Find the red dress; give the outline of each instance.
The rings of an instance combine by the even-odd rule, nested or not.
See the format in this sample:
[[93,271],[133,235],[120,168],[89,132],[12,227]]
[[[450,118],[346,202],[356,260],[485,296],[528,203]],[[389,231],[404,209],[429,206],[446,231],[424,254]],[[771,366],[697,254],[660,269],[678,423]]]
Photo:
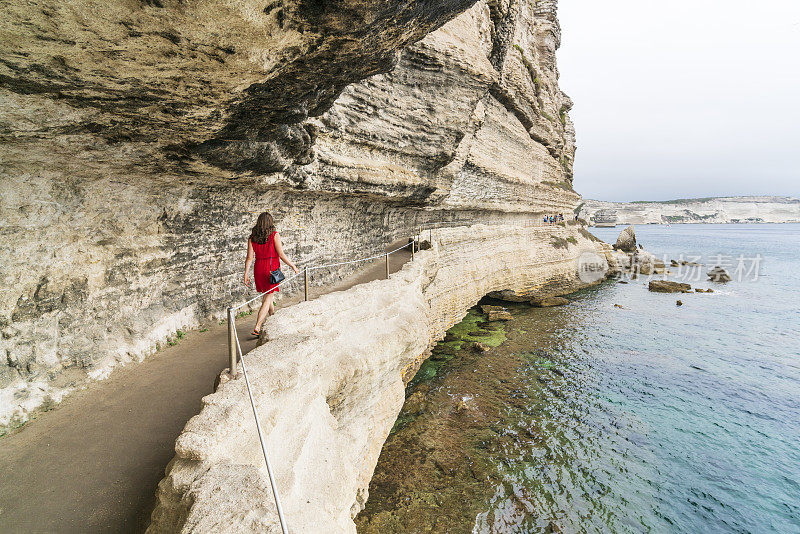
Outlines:
[[270,283],[270,272],[280,268],[280,260],[274,242],[276,232],[273,232],[268,238],[265,243],[261,244],[251,241],[255,254],[254,277],[255,285],[258,292],[268,292],[279,291],[278,285]]

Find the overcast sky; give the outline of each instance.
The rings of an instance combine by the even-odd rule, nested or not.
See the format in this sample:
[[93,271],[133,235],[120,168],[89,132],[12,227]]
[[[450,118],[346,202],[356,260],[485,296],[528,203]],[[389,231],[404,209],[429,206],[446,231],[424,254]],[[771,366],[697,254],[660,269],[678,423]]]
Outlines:
[[562,30],[562,46],[558,54],[561,87],[576,103],[571,114],[577,128],[577,146],[574,188],[587,198],[607,200],[648,200],[731,195],[769,194],[800,196],[800,0],[675,0],[668,2],[649,0],[559,0],[559,14]]

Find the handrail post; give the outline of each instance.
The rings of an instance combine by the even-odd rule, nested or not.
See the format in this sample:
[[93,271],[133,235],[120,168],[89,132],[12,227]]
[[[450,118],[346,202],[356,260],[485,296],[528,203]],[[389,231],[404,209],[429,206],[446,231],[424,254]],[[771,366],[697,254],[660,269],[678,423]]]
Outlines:
[[413,235],[412,234],[411,241],[411,259],[412,263],[414,261],[415,247],[415,241],[416,237]]
[[307,265],[304,269],[304,295],[305,301],[309,301],[308,294],[308,281],[309,283],[308,274],[308,269]]
[[390,275],[389,258],[389,254],[388,251],[385,255],[385,265],[386,275],[386,279],[389,279]]
[[228,338],[229,372],[231,377],[235,377],[237,369],[236,339],[236,335],[234,317],[234,310],[231,306],[227,308],[228,328]]

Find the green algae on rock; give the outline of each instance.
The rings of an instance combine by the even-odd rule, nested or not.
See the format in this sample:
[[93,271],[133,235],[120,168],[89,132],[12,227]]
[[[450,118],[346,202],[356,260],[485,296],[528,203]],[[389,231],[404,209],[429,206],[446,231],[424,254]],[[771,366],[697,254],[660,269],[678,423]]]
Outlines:
[[[486,513],[487,505],[498,494],[513,494],[513,490],[505,479],[513,472],[536,469],[547,450],[542,425],[547,425],[546,399],[563,397],[565,373],[555,374],[552,369],[563,364],[556,350],[542,348],[531,351],[518,350],[530,342],[529,331],[539,334],[543,329],[537,326],[537,314],[557,313],[561,310],[537,310],[524,305],[515,305],[511,310],[522,318],[503,333],[505,339],[490,355],[474,352],[467,343],[447,360],[439,363],[439,373],[422,381],[415,378],[407,388],[407,402],[383,449],[369,489],[370,497],[364,510],[356,518],[357,532],[364,534],[398,532],[469,532]],[[476,318],[477,311],[473,308],[462,323],[450,329],[464,339],[484,327]],[[514,421],[528,421],[517,429]],[[506,458],[512,450],[514,462]]]

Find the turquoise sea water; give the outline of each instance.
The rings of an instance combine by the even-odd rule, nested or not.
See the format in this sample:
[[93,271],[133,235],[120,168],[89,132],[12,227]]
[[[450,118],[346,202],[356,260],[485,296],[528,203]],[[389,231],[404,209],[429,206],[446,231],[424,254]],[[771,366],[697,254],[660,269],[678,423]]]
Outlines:
[[[481,336],[504,329],[503,342],[483,355],[464,346],[440,347],[409,388],[409,400],[381,455],[366,509],[358,519],[360,532],[800,532],[800,225],[677,225],[637,227],[637,237],[648,251],[668,258],[731,262],[731,272],[744,257],[743,279],[723,285],[689,280],[693,287],[714,288],[714,294],[662,294],[647,292],[645,279],[609,283],[570,295],[571,304],[550,310],[511,305],[514,320],[507,324],[477,323]],[[612,243],[621,229],[592,229],[597,236]]]
[[[606,343],[592,343],[591,355],[578,364],[599,378],[592,391],[599,408],[627,420],[626,430],[631,433],[625,453],[610,452],[625,470],[635,469],[637,474],[625,481],[632,493],[615,491],[628,502],[617,514],[624,521],[643,515],[642,524],[659,531],[708,532],[800,532],[800,225],[677,225],[637,227],[637,238],[649,252],[674,258],[701,255],[704,261],[731,259],[731,273],[739,266],[739,257],[743,255],[746,271],[759,262],[759,275],[723,285],[693,282],[693,286],[715,287],[713,295],[685,295],[683,307],[674,306],[673,298],[644,291],[635,284],[605,286],[577,297],[594,315],[585,326],[587,337],[601,337]],[[594,229],[597,236],[612,243],[619,229]],[[610,300],[624,304],[628,310],[609,310],[607,305]]]

